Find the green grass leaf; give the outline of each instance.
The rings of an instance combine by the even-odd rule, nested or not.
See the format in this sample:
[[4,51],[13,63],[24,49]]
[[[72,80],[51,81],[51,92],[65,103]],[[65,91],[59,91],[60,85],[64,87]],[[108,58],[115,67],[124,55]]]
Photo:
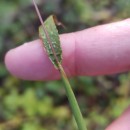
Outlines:
[[[44,23],[44,27],[45,25],[46,30],[48,33],[50,40],[52,43],[52,45],[54,49],[59,62],[60,64],[62,61],[62,52],[60,44],[59,36],[58,31],[55,24],[53,17],[53,15],[51,15],[51,17],[50,15]],[[58,68],[58,65],[52,50],[49,43],[48,38],[46,36],[45,32],[43,30],[42,24],[39,28],[39,35],[42,40],[43,43],[46,51],[50,59],[56,68]]]

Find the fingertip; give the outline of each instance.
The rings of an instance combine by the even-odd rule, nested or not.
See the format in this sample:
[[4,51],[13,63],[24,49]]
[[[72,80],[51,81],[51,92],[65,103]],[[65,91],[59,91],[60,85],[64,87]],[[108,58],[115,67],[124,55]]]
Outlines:
[[118,119],[114,121],[111,125],[110,125],[104,130],[130,130],[130,106],[129,106]]
[[8,70],[9,72],[10,70],[10,65],[9,67],[10,57],[9,59],[11,50],[9,51],[5,54],[4,60],[5,64],[5,65]]
[[40,40],[36,40],[28,43],[26,43],[16,48],[9,51],[5,56],[5,64],[10,73],[15,76],[22,79],[31,80],[44,80],[57,79],[59,78],[59,74],[55,68],[53,66],[45,52],[43,48],[42,44]]

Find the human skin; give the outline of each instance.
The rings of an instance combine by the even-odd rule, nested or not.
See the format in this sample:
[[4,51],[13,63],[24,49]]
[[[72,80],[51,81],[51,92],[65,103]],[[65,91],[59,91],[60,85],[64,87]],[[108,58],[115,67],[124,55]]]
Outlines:
[[[130,68],[130,18],[122,21],[108,24],[102,25],[81,31],[65,34],[60,35],[61,46],[63,51],[63,62],[62,64],[68,76],[78,76],[76,75],[88,76],[107,75],[124,72],[128,71]],[[44,51],[42,43],[40,39],[30,42],[29,42],[9,51],[5,57],[5,62],[6,66],[10,73],[19,78],[26,80],[55,80],[60,78],[60,73],[56,70],[46,54],[45,49]],[[106,128],[106,130],[130,130],[130,106],[116,121]]]

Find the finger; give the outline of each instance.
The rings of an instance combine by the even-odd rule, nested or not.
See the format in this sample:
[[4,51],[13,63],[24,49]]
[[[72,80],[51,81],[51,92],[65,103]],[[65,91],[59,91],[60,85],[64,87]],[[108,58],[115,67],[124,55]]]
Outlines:
[[76,68],[77,72],[75,72],[79,75],[97,75],[112,74],[127,71],[130,69],[130,23],[130,19],[128,19],[123,21],[109,24],[95,27],[90,29],[79,32],[76,35],[76,53],[75,51],[77,61],[76,62]]
[[[130,32],[130,19],[128,19],[123,21],[99,26],[82,31],[74,33],[66,34],[60,36],[60,39],[63,52],[63,66],[68,75],[96,75],[111,74],[126,71],[130,69],[130,62],[129,58],[130,52],[130,38],[129,40]],[[42,44],[40,40],[35,40],[37,41],[30,42],[8,52],[5,58],[5,62],[8,69],[12,74],[18,77],[23,79],[34,80],[41,80],[58,79],[60,76],[58,72],[53,66],[47,56],[42,46]]]
[[[5,63],[7,68],[13,75],[22,79],[31,80],[50,80],[59,79],[60,77],[58,70],[56,70],[51,62],[48,57],[43,46],[43,43],[40,41],[42,40],[37,40],[27,43],[24,44],[16,48],[11,50],[6,54],[5,59]],[[75,65],[74,58],[74,44],[71,38],[73,34],[69,34],[66,38],[66,35],[62,35],[60,39],[61,39],[62,43],[63,57],[63,65],[68,75],[74,75],[74,63]]]
[[120,117],[109,126],[105,129],[107,130],[130,130],[130,106]]

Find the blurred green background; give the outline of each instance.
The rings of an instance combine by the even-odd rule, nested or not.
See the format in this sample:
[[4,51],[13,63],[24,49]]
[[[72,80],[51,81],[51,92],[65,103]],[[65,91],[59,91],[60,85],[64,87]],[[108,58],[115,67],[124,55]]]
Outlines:
[[[38,38],[38,33],[37,29],[40,23],[37,17],[33,6],[31,0],[1,0],[0,3],[0,129],[3,130],[76,130],[76,125],[72,116],[65,93],[62,81],[41,82],[25,81],[19,79],[9,74],[5,67],[4,62],[4,56],[6,52],[10,49],[18,46],[28,41]],[[125,108],[130,104],[130,73],[125,73],[108,76],[88,77],[76,77],[70,79],[72,85],[81,109],[86,121],[89,130],[102,130],[111,122],[120,115]],[[67,32],[75,31],[110,22],[117,21],[130,17],[130,0],[36,0],[44,19],[51,14],[56,14],[59,19],[64,23],[67,28]],[[64,33],[63,29],[59,28],[59,33]]]

